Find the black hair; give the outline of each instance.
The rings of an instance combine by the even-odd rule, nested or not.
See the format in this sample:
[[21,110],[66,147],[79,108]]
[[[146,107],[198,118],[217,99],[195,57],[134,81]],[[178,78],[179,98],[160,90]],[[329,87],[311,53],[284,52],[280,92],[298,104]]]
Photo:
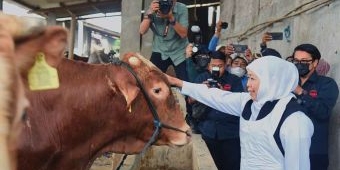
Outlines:
[[275,56],[281,58],[282,58],[279,52],[274,49],[270,48],[263,48],[265,49],[261,49],[261,52],[262,56]]
[[294,57],[295,52],[298,51],[302,51],[306,52],[310,54],[313,60],[320,60],[321,56],[320,52],[317,48],[317,47],[311,44],[300,44],[302,45],[297,45],[299,46],[295,47],[293,55]]
[[224,55],[225,54],[219,51],[212,51],[214,52],[210,52],[209,57],[210,55],[211,59],[216,59],[223,60],[223,62],[226,62],[226,56]]

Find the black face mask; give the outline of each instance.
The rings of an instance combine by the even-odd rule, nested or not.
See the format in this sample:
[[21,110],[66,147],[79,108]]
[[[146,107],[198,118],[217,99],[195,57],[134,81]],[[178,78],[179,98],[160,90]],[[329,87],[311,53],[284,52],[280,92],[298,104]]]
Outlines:
[[303,77],[307,75],[310,71],[309,68],[309,64],[306,64],[298,63],[294,65],[296,66],[298,70],[299,76]]

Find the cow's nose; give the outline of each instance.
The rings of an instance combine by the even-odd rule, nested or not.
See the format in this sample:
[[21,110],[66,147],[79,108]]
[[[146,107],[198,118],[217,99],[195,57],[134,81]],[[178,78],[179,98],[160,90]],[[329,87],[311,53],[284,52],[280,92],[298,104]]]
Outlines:
[[192,135],[192,131],[193,130],[189,129],[185,132],[187,136],[191,137]]

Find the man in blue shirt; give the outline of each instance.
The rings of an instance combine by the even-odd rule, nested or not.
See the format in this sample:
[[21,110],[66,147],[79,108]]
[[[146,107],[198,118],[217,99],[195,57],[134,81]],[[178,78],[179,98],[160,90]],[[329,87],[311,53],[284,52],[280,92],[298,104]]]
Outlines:
[[311,170],[327,170],[328,164],[328,137],[329,121],[332,110],[336,103],[338,97],[339,91],[338,87],[336,83],[332,78],[321,76],[316,73],[316,68],[320,60],[321,56],[320,52],[314,45],[310,44],[301,44],[294,49],[293,58],[293,62],[296,66],[299,72],[300,78],[299,84],[295,91],[295,93],[301,106],[306,109],[306,113],[312,121],[314,125],[314,134],[312,138],[311,145],[310,156],[311,166]]
[[[240,170],[240,150],[239,127],[239,117],[227,114],[211,108],[208,108],[206,111],[205,116],[199,121],[198,126],[203,138],[206,143],[216,165],[219,170]],[[224,69],[226,61],[225,55],[219,51],[215,51],[210,54],[211,60],[208,66],[208,71],[202,73],[196,78],[195,83],[205,83],[212,88],[212,82],[215,81],[211,79],[214,73],[212,73],[214,69],[219,70],[218,78],[214,78],[217,80],[217,86],[213,86],[222,89],[226,91],[237,92],[243,92],[243,87],[240,78],[234,75],[229,73]]]

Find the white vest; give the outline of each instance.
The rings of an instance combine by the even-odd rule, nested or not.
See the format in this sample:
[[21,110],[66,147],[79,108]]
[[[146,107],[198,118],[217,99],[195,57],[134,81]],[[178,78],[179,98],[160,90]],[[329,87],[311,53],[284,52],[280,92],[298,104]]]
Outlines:
[[260,120],[252,121],[246,120],[240,115],[240,130],[241,152],[241,170],[284,170],[284,158],[273,136],[285,109],[290,100],[291,100],[292,96],[290,96],[279,100],[272,111],[266,116]]

